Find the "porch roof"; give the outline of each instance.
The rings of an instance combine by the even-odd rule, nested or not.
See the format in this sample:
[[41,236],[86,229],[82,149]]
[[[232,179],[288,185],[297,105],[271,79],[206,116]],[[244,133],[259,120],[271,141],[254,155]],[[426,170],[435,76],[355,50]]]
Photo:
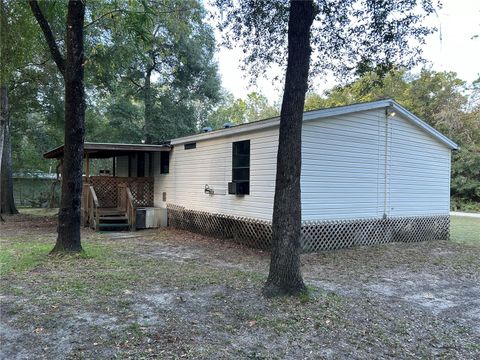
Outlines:
[[[116,156],[122,156],[142,152],[154,152],[171,151],[171,145],[160,145],[138,144],[107,143],[98,143],[84,142],[84,158],[88,154],[88,158],[108,158]],[[47,159],[59,159],[63,158],[64,152],[64,144],[43,154],[43,157]]]

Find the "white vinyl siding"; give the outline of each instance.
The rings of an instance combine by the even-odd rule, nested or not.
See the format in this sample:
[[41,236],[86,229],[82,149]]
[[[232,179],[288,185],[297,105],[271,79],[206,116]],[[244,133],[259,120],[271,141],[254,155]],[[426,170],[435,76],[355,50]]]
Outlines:
[[[414,123],[399,116],[390,117],[386,126],[385,107],[338,115],[304,122],[302,134],[302,220],[381,218],[385,213],[389,216],[404,216],[448,214],[449,204],[450,149]],[[218,136],[210,139],[204,134],[196,142],[196,149],[184,150],[183,144],[175,145],[170,155],[170,174],[159,174],[160,154],[155,156],[155,206],[162,207],[171,204],[183,206],[187,209],[270,220],[272,216],[275,184],[278,126],[229,136]],[[250,139],[250,195],[238,196],[228,194],[228,184],[232,177],[232,142]],[[206,184],[215,191],[215,195],[205,194],[204,189]],[[166,192],[166,202],[162,198],[162,192]]]
[[[183,145],[176,145],[171,153],[169,174],[160,174],[156,170],[155,193],[155,206],[165,207],[167,203],[186,207],[188,209],[270,220],[272,215],[276,165],[275,161],[278,141],[278,129],[269,129],[231,137],[225,137],[208,140],[198,141],[195,149],[185,150]],[[232,142],[250,139],[250,195],[238,196],[228,194],[228,184],[232,179]],[[204,190],[206,184],[215,191],[215,195],[205,194]],[[166,192],[167,202],[162,201],[162,192]]]
[[396,115],[390,122],[391,130],[389,141],[391,145],[389,150],[391,158],[389,186],[389,210],[388,215],[393,216],[427,215],[448,214],[450,205],[450,173],[451,151],[442,144],[410,122]]
[[385,134],[385,113],[381,110],[376,110],[343,115],[304,123],[302,137],[302,216],[303,220],[369,218],[377,218],[382,216],[384,204],[383,198],[385,158],[385,143],[383,139]]

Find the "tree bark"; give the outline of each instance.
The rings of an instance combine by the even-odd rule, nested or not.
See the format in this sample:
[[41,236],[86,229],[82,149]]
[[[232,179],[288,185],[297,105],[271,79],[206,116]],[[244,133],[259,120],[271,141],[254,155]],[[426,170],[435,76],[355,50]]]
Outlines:
[[56,244],[52,252],[67,251],[82,251],[80,235],[81,214],[82,177],[85,127],[84,122],[85,112],[84,67],[83,30],[85,10],[85,5],[83,1],[70,0],[68,6],[66,40],[66,47],[67,51],[65,73],[65,126],[64,155],[62,171],[62,182],[61,201],[58,219],[58,235]]
[[[7,121],[8,111],[7,88],[4,84],[0,84],[0,203],[2,196],[2,189],[3,189],[1,180],[3,172],[2,171],[1,165],[3,157],[5,133],[5,128]],[[1,210],[0,213],[1,215]]]
[[[4,94],[5,89],[6,91],[6,87],[2,84],[0,84],[0,201],[1,203],[2,192],[2,188],[1,179],[2,175],[1,164],[1,159],[3,158],[4,142],[4,132],[6,121],[5,109],[6,107],[5,103],[6,99],[4,99],[5,95]],[[4,221],[3,217],[1,215],[1,208],[0,210],[0,221]],[[4,3],[0,3],[2,6],[3,4]]]
[[84,0],[69,0],[68,6],[66,30],[66,60],[62,57],[47,21],[44,17],[36,0],[29,1],[33,13],[42,30],[52,56],[64,78],[65,88],[65,119],[64,152],[62,171],[62,179],[61,200],[58,218],[58,234],[56,244],[51,252],[75,252],[82,251],[80,230],[81,220],[81,206],[83,161],[85,126],[84,55],[84,28],[85,6]]
[[11,130],[10,115],[8,107],[8,90],[6,84],[1,84],[0,89],[1,126],[2,130],[0,133],[0,146],[1,144],[0,155],[1,162],[0,171],[0,201],[1,205],[0,209],[0,213],[5,214],[17,214],[18,211],[15,205],[13,191],[12,164],[11,141]]
[[145,109],[144,110],[145,124],[144,128],[145,134],[145,142],[150,145],[153,141],[152,130],[152,126],[153,118],[152,120],[153,110],[153,105],[151,89],[151,74],[153,69],[149,66],[145,74],[144,91],[144,105]]
[[277,166],[272,227],[272,249],[269,276],[263,290],[264,295],[268,297],[283,295],[295,295],[306,291],[301,272],[300,256],[301,224],[301,190],[300,186],[301,166],[301,139],[304,103],[308,85],[308,77],[311,51],[310,42],[310,31],[316,12],[313,1],[297,1],[291,0],[290,7],[288,29],[288,52],[286,78],[280,118],[279,139],[277,158]]

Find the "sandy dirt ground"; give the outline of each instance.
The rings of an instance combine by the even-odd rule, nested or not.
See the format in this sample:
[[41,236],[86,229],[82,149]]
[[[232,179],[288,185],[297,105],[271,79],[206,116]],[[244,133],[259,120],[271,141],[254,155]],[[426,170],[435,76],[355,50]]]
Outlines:
[[86,229],[83,234],[84,254],[73,257],[55,257],[47,256],[55,241],[55,217],[20,215],[7,218],[0,228],[0,252],[2,256],[0,346],[0,359],[302,359],[432,359],[480,359],[480,246],[460,244],[445,241],[390,244],[302,255],[303,273],[310,292],[309,296],[266,300],[261,295],[261,288],[268,272],[269,254],[241,246],[226,240],[215,239],[183,231],[163,230],[99,234]]

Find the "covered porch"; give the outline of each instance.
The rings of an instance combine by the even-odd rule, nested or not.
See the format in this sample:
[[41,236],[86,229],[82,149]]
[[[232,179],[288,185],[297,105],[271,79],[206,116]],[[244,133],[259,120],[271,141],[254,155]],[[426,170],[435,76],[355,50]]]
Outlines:
[[[162,168],[168,167],[168,155],[171,147],[166,145],[123,144],[107,143],[84,143],[84,169],[82,199],[81,211],[83,224],[97,230],[134,230],[138,227],[146,227],[145,223],[137,225],[138,209],[147,209],[155,215],[154,200],[154,174]],[[62,164],[63,154],[63,145],[44,154],[46,159],[58,159]],[[141,221],[145,222],[145,211],[140,214]]]

